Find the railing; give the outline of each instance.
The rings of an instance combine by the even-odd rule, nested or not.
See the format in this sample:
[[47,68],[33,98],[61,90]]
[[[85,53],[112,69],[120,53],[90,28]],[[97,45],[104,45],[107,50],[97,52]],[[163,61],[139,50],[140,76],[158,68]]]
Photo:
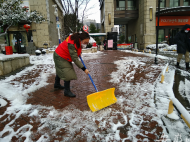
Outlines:
[[161,78],[161,83],[165,82],[164,81],[165,72],[168,72],[168,64],[169,66],[168,62],[162,71]]
[[181,116],[181,117],[190,129],[190,115],[189,113],[179,101],[174,97],[170,99],[168,111],[167,117],[171,118],[172,119],[179,119],[177,115],[173,113],[174,107],[175,107],[178,112]]
[[[178,115],[175,114],[173,110],[174,110],[174,106],[175,108],[189,128],[190,128],[190,115],[189,113],[179,101],[175,98],[174,94],[170,95],[172,96],[168,96],[170,97],[170,101],[169,104],[167,117],[171,119],[177,120],[178,119],[179,119]],[[169,64],[167,63],[162,72],[161,81],[162,84],[164,80],[165,71],[166,73],[168,70],[168,66]]]

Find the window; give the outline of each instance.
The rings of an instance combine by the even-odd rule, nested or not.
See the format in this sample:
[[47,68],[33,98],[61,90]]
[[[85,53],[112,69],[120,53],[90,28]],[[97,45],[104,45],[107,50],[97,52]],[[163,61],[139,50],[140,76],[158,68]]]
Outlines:
[[190,5],[190,1],[188,0],[183,0],[184,2],[184,6],[189,6]]
[[166,6],[165,2],[166,4],[165,0],[162,0],[162,2],[160,2],[160,7],[162,8],[166,7]]
[[135,6],[135,0],[128,0],[127,5],[127,9],[130,10],[135,10],[136,9]]
[[170,7],[175,7],[179,6],[180,0],[170,0]]
[[137,42],[137,37],[135,33],[135,42]]
[[116,10],[125,10],[125,0],[116,0]]
[[163,42],[165,38],[164,37],[164,29],[159,29],[159,31],[158,35],[159,33],[158,38],[158,43],[162,42],[162,40]]

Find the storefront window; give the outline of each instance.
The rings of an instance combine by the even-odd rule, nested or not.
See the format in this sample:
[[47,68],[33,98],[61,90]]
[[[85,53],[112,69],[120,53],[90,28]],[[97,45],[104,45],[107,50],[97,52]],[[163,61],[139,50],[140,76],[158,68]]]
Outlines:
[[184,6],[189,6],[190,5],[190,1],[188,0],[184,0]]
[[163,42],[165,38],[164,37],[164,29],[160,29],[159,32],[158,39],[158,43],[162,42],[162,40]]
[[10,32],[9,34],[10,46],[14,47],[13,48],[13,52],[20,53],[23,47],[27,47],[28,45],[28,40],[27,33],[25,32],[21,32],[15,31],[17,32]]
[[135,0],[128,0],[127,5],[127,9],[130,10],[135,10],[136,9],[135,6]]
[[163,8],[165,7],[165,0],[162,0],[162,2],[160,2],[160,7]]
[[125,10],[125,0],[116,0],[116,10]]
[[180,0],[170,0],[170,7],[178,7],[179,6]]

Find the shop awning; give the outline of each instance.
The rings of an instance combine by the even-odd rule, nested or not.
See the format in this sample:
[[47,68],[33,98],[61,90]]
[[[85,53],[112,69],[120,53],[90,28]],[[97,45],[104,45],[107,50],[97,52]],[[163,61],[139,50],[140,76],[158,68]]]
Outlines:
[[[188,24],[190,25],[190,16],[160,16],[159,21],[159,26],[180,26]],[[157,23],[158,19],[156,16],[156,25],[157,27]]]

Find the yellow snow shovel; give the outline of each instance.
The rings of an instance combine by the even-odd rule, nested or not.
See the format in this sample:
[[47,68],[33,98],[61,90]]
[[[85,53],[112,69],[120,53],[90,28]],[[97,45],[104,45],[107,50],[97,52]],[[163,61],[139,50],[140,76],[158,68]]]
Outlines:
[[[115,88],[111,88],[103,91],[98,92],[98,91],[89,73],[88,75],[94,87],[97,92],[89,95],[87,97],[87,101],[88,105],[92,111],[92,112],[97,111],[101,109],[117,102],[117,100],[114,94]],[[86,68],[86,67],[81,57],[82,56],[79,56],[85,68]]]

